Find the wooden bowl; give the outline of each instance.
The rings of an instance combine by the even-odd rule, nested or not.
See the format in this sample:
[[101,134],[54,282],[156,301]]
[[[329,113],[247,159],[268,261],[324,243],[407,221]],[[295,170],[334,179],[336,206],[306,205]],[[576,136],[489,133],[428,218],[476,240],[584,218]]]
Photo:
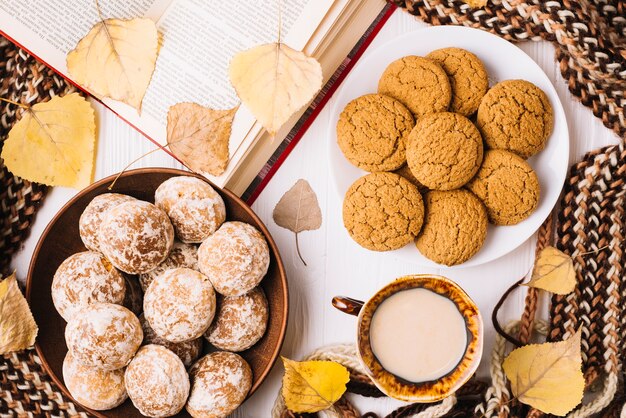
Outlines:
[[[115,176],[111,176],[94,183],[80,192],[61,208],[45,229],[35,249],[29,268],[26,287],[26,296],[39,329],[36,345],[36,349],[45,370],[66,395],[72,397],[63,382],[62,367],[67,348],[64,338],[65,321],[57,312],[52,302],[51,285],[54,273],[63,260],[74,253],[86,250],[79,236],[79,218],[88,203],[97,195],[109,192],[108,188]],[[285,335],[288,312],[288,295],[286,275],[277,247],[266,227],[250,207],[230,191],[213,186],[222,197],[226,205],[227,219],[247,222],[261,231],[267,240],[271,255],[269,270],[261,285],[267,296],[270,312],[267,331],[263,338],[251,348],[241,353],[253,370],[253,381],[248,397],[255,392],[266,378],[278,357]],[[119,178],[111,191],[129,195],[142,200],[154,202],[154,192],[161,183],[171,177],[185,175],[205,179],[190,172],[165,168],[144,168],[125,172]],[[142,417],[139,412],[128,399],[121,405],[111,410],[99,412],[85,409],[97,417]],[[189,416],[184,409],[177,416]],[[209,345],[205,340],[205,351]]]

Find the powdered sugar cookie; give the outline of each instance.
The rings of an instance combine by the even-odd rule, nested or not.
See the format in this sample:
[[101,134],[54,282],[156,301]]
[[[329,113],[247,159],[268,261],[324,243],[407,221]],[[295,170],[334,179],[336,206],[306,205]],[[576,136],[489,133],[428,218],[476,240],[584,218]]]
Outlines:
[[92,251],[86,251],[71,255],[58,267],[53,278],[51,289],[51,294],[54,305],[61,316],[67,321],[71,320],[81,309],[90,304],[98,302],[104,302],[120,304],[124,301],[126,287],[123,275],[110,264],[106,258],[99,253]]
[[144,314],[150,325],[157,335],[171,342],[182,342],[199,338],[208,328],[214,318],[216,301],[213,287],[207,277],[201,273],[187,268],[177,268],[168,270],[154,279],[146,291],[144,298]]
[[148,272],[139,275],[139,282],[143,291],[145,292],[150,284],[154,279],[156,277],[169,269],[181,267],[186,267],[194,270],[198,270],[197,255],[197,249],[196,245],[183,243],[176,240],[171,251],[167,258],[154,269]]
[[99,237],[98,230],[107,211],[113,207],[125,202],[135,200],[133,197],[116,193],[106,193],[97,196],[89,203],[81,215],[79,222],[79,233],[81,238],[87,249],[95,251],[100,251]]
[[107,303],[95,303],[84,308],[74,316],[65,329],[65,338],[68,349],[77,361],[86,366],[93,367],[103,370],[113,370],[121,368],[127,365],[141,344],[143,337],[141,326],[136,316],[126,308],[118,305]]
[[125,388],[124,375],[124,369],[118,369],[110,371],[106,371],[84,366],[75,360],[71,353],[67,352],[63,364],[63,377],[65,385],[74,399],[84,406],[94,410],[108,410],[114,408],[124,402],[128,396]]
[[164,210],[170,218],[175,229],[177,237],[182,241],[188,243],[199,243],[215,232],[225,220],[226,214],[224,202],[220,195],[207,183],[197,178],[188,176],[180,176],[168,179],[159,186],[155,193],[155,204]]
[[195,363],[190,370],[191,386],[191,392],[186,407],[187,411],[195,418],[222,418],[227,416],[237,408],[245,399],[250,389],[252,381],[252,373],[250,367],[243,358],[236,354],[225,352],[215,352],[205,356]]
[[148,272],[158,266],[168,255],[174,243],[174,230],[168,217],[161,209],[150,203],[138,200],[133,200],[116,206],[109,210],[106,214],[99,229],[99,238],[101,250],[114,266],[123,271],[130,274],[136,274]]
[[225,223],[211,236],[202,243],[198,250],[198,265],[200,269],[209,279],[218,293],[227,296],[238,296],[248,292],[258,285],[267,272],[270,258],[268,245],[263,235],[254,227],[246,223],[234,221]]
[[263,290],[257,287],[247,294],[234,297],[224,297],[219,300],[217,312],[215,319],[205,336],[212,345],[222,350],[238,352],[243,351],[253,346],[265,334],[268,318],[268,304]]
[[139,350],[126,369],[125,376],[125,383],[128,394],[135,407],[145,416],[154,417],[167,417],[177,414],[184,406],[188,396],[190,388],[189,377],[181,360],[176,354],[166,348],[159,345],[146,345]]

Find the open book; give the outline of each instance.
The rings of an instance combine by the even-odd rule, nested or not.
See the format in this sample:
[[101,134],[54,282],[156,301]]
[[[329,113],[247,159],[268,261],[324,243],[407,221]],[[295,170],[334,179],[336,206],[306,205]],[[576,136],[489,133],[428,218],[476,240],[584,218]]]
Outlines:
[[[141,115],[127,104],[104,98],[101,102],[153,141],[161,145],[166,145],[166,118],[169,107],[179,102],[193,102],[216,109],[227,109],[237,105],[238,99],[228,80],[228,64],[234,54],[259,44],[277,41],[279,6],[282,14],[282,40],[288,45],[317,58],[322,65],[326,81],[385,5],[384,0],[266,0],[229,2],[217,0],[99,0],[103,18],[130,18],[142,16],[155,20],[160,34],[160,50],[152,80],[143,100]],[[94,0],[0,0],[0,32],[27,50],[71,81],[66,68],[66,55],[99,19]],[[269,137],[246,108],[241,106],[236,115],[229,144],[229,161],[226,171],[219,177],[209,177],[217,186],[234,188],[234,193],[241,193],[299,117],[295,115],[273,138]]]

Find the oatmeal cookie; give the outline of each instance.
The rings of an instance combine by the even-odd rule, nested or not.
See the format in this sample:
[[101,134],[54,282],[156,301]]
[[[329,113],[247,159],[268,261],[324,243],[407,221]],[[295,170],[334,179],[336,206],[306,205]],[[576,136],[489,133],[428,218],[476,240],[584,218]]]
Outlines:
[[421,229],[424,213],[424,207],[422,198],[416,187],[407,180],[397,174],[380,172],[370,174],[360,178],[350,186],[346,194],[343,204],[343,219],[344,225],[353,240],[363,247],[375,251],[386,251],[400,248],[411,242]]
[[337,139],[339,147],[347,159],[354,165],[366,171],[390,171],[399,168],[405,161],[406,139],[414,125],[414,119],[410,111],[400,102],[390,97],[379,94],[369,94],[353,100],[345,107],[340,116],[337,126]]
[[488,147],[494,149],[504,149],[515,153],[524,158],[530,157],[543,149],[553,129],[553,111],[548,98],[544,92],[532,83],[524,80],[507,80],[497,84],[489,90],[482,100],[477,113],[477,125]]
[[529,217],[536,208],[538,204],[540,193],[540,185],[536,174],[530,165],[520,157],[510,152],[502,150],[490,150],[485,153],[484,162],[474,179],[469,182],[466,187],[482,200],[486,207],[490,222],[499,225],[514,225]]
[[477,197],[467,190],[454,190],[450,191],[432,191],[426,194],[425,200],[426,211],[423,230],[416,240],[416,247],[424,256],[438,263],[450,266],[462,263],[468,260],[478,252],[485,241],[487,230],[487,215],[485,207]]
[[406,106],[413,114],[417,118],[429,113],[440,112],[448,109],[452,97],[450,84],[447,75],[440,65],[433,61],[422,57],[414,56],[406,56],[391,63],[385,70],[379,81],[378,88],[378,93],[390,96],[398,100]]
[[451,47],[435,50],[430,53],[425,57],[438,63],[444,70],[448,76],[452,91],[452,100],[450,106],[450,111],[467,116],[474,114],[477,110],[481,100],[487,91],[488,87],[488,75],[484,65],[478,57],[472,53],[463,49]]
[[452,190],[460,187],[469,181],[479,169],[483,156],[483,144],[480,134],[476,128],[468,119],[461,115],[448,112],[428,114],[420,119],[410,135],[407,153],[407,160],[409,168],[418,181],[429,189],[438,190]]

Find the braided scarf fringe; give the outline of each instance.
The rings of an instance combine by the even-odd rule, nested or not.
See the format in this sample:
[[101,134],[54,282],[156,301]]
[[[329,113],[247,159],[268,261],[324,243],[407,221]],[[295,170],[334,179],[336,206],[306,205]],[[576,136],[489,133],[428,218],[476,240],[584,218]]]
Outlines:
[[434,25],[461,25],[486,30],[511,41],[544,40],[552,42],[556,50],[555,58],[570,91],[601,120],[606,127],[614,131],[622,139],[626,138],[626,97],[626,2],[618,0],[489,0],[484,8],[474,10],[462,0],[388,0],[424,21]]

